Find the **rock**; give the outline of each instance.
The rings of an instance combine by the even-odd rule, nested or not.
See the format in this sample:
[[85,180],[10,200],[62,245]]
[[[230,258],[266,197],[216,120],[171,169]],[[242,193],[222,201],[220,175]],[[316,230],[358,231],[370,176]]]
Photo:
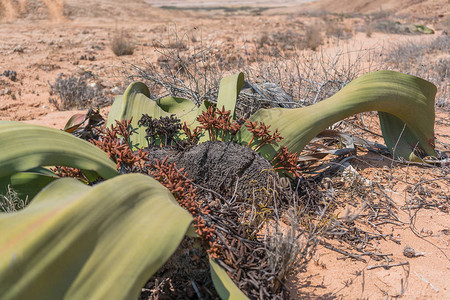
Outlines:
[[271,106],[274,107],[292,108],[295,107],[295,103],[292,97],[284,91],[281,87],[276,84],[271,82],[267,82],[260,84],[253,84],[246,80],[242,89],[250,89],[258,94],[265,99],[269,101]]
[[24,50],[22,46],[21,45],[17,45],[13,50],[13,52],[22,53],[24,52]]
[[2,74],[3,76],[8,77],[11,81],[15,82],[17,79],[17,72],[10,70],[5,70]]
[[114,86],[112,82],[106,80],[101,82],[101,86],[104,88],[112,88]]
[[426,254],[424,253],[415,251],[412,247],[408,246],[406,246],[403,251],[403,255],[409,258],[412,258],[420,256],[424,256]]
[[116,86],[112,88],[111,91],[112,94],[119,94],[120,93],[120,89]]

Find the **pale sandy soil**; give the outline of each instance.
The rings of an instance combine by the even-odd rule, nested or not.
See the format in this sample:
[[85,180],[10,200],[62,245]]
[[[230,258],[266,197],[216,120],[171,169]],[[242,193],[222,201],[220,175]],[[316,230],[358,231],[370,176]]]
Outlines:
[[[173,10],[163,10],[149,6],[143,1],[136,1],[134,9],[127,12],[128,5],[118,1],[66,1],[65,12],[61,1],[15,1],[1,0],[0,39],[0,75],[6,70],[17,71],[17,82],[12,82],[6,77],[0,77],[0,120],[16,120],[62,128],[69,117],[78,111],[57,111],[48,101],[50,94],[49,83],[53,83],[60,73],[75,75],[88,71],[96,75],[91,81],[101,84],[109,97],[124,91],[125,85],[122,73],[130,62],[141,66],[147,60],[155,63],[159,55],[151,45],[157,41],[169,41],[170,31],[187,32],[206,43],[215,43],[219,49],[239,49],[258,40],[263,32],[291,28],[301,29],[303,25],[314,22],[298,12],[303,11],[300,7],[265,11],[262,16],[243,13],[230,14]],[[392,234],[399,243],[395,243],[388,239],[377,241],[378,252],[392,254],[393,263],[406,262],[410,264],[387,269],[379,268],[368,270],[368,266],[386,263],[367,259],[366,263],[350,259],[320,246],[305,272],[292,277],[292,298],[349,299],[376,299],[401,297],[405,299],[450,299],[450,249],[448,199],[450,192],[446,181],[435,180],[423,184],[432,191],[429,202],[445,195],[447,209],[422,209],[417,212],[416,228],[423,233],[431,233],[432,237],[418,238],[408,227],[408,210],[397,210],[402,226],[386,224],[373,228],[361,221],[366,230]],[[392,185],[383,181],[396,206],[403,207],[410,200],[408,188],[420,181],[440,178],[439,171],[421,167],[395,166],[391,168],[390,160],[370,155],[361,155],[358,165],[361,174],[370,179],[387,178],[385,165],[389,167],[389,175],[397,181]],[[394,44],[402,41],[430,39],[431,36],[405,36],[374,33],[370,39],[363,33],[354,32],[352,39],[340,43],[330,42],[322,47],[323,51],[331,53],[337,49],[374,49],[374,53],[382,55]],[[133,56],[116,57],[109,47],[111,37],[117,29],[126,29],[134,35],[137,47]],[[436,135],[439,149],[449,151],[450,136],[449,112],[439,111],[437,115]],[[413,4],[407,7],[403,4],[402,12],[414,11],[434,16],[444,12],[447,1],[428,1],[428,5]],[[380,9],[361,0],[359,6],[351,6],[347,0],[340,11],[359,10],[364,13]],[[426,255],[415,258],[406,258],[402,253],[407,244]],[[215,3],[220,1],[164,1],[164,5],[200,5],[206,2]],[[247,1],[249,6],[254,2],[261,6],[284,3],[281,1]],[[394,7],[399,4],[392,1],[385,1],[382,9]],[[95,56],[93,61],[79,59],[82,55]],[[161,5],[163,1],[149,1]],[[350,20],[351,24],[358,21]]]
[[290,0],[284,1],[276,0],[278,1],[268,0],[232,0],[224,2],[225,1],[211,1],[205,0],[201,1],[191,0],[180,1],[174,0],[163,1],[157,0],[146,0],[146,2],[153,6],[159,7],[163,6],[182,7],[209,7],[232,6],[238,7],[241,6],[245,6],[249,5],[253,7],[257,6],[266,7],[278,7],[291,6],[312,2],[315,0]]
[[339,13],[350,13],[354,12],[361,13],[370,13],[388,11],[395,11],[395,13],[400,15],[405,14],[410,14],[418,16],[435,16],[441,14],[448,14],[450,4],[448,1],[436,0],[417,1],[413,0],[390,0],[376,1],[364,0],[344,1],[325,0],[321,1],[316,1],[310,5],[313,8]]

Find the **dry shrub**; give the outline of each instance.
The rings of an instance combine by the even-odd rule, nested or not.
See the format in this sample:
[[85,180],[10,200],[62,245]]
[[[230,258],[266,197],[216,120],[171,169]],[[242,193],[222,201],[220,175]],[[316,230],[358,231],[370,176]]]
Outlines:
[[50,94],[58,96],[58,99],[50,98],[49,102],[56,107],[57,110],[83,109],[92,106],[102,106],[109,105],[110,103],[103,94],[102,87],[98,84],[92,86],[87,83],[87,79],[93,74],[89,73],[85,73],[84,75],[79,77],[73,76],[67,76],[63,74],[59,75],[54,84],[50,84],[51,91]]
[[373,29],[371,25],[369,25],[371,24],[367,25],[365,32],[367,37],[370,37],[368,38],[372,37],[373,31]]
[[[358,51],[343,51],[339,50],[334,53],[325,53],[321,51],[299,52],[288,59],[281,58],[270,62],[266,62],[262,61],[246,69],[249,81],[254,81],[258,83],[272,83],[276,84],[289,95],[297,106],[303,106],[310,105],[330,97],[354,79],[363,74],[378,68],[374,59],[375,55],[371,50],[362,49]],[[259,102],[265,102],[271,100],[258,98]],[[247,91],[242,91],[241,96],[247,95]]]
[[346,32],[344,26],[337,20],[327,20],[325,26],[326,29],[325,32],[328,37],[344,38],[344,36]]
[[284,31],[278,31],[270,33],[264,32],[256,41],[256,49],[260,54],[274,56],[289,56],[288,53],[292,53],[292,51],[304,49],[310,49],[315,50],[323,43],[323,39],[320,26],[314,25],[312,26],[308,26],[303,29],[293,30],[289,29]]
[[7,190],[5,194],[0,194],[0,212],[10,213],[13,212],[20,210],[27,206],[29,202],[28,197],[24,200],[22,200],[14,189],[8,185],[8,186]]
[[181,40],[176,40],[178,41],[171,42],[166,46],[169,48],[178,49],[180,51],[184,51],[189,49],[188,45],[186,44]]
[[115,32],[110,42],[110,46],[112,51],[113,51],[116,56],[128,55],[132,55],[134,51],[136,46],[134,42],[133,43],[132,38],[129,33],[125,32],[124,30],[120,30]]
[[429,42],[418,42],[408,41],[397,45],[386,55],[386,61],[391,69],[416,76],[423,78],[435,84],[438,88],[438,92],[436,98],[436,105],[443,108],[448,108],[448,99],[450,76],[449,72],[450,64],[450,59],[447,54],[450,50],[450,37],[446,35],[442,35]]
[[122,69],[128,81],[142,80],[150,89],[152,98],[161,98],[167,96],[173,96],[187,98],[193,100],[196,104],[200,104],[204,100],[215,100],[217,95],[217,88],[223,73],[229,70],[236,70],[238,66],[248,64],[248,62],[242,60],[247,58],[234,47],[230,46],[226,52],[220,52],[216,49],[224,45],[208,45],[200,41],[202,47],[191,47],[187,39],[188,33],[180,36],[175,32],[169,38],[167,42],[159,41],[153,43],[154,51],[159,54],[156,63],[146,60],[146,65],[142,66],[132,65],[128,68]]
[[304,41],[304,48],[307,48],[315,51],[319,46],[323,44],[323,38],[319,27],[317,26],[310,26],[306,28],[306,29]]

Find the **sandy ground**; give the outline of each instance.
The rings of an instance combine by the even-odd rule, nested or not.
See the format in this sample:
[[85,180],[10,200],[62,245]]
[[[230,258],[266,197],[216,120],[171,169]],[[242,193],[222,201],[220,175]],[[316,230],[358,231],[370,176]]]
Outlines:
[[293,6],[306,3],[312,2],[315,0],[297,0],[279,1],[257,0],[231,0],[226,2],[226,4],[222,1],[203,1],[187,0],[183,1],[171,0],[166,1],[152,0],[147,0],[146,2],[153,6],[158,7],[166,6],[167,7],[182,7],[211,8],[224,6],[233,7],[246,6],[248,5],[254,7],[278,7]]
[[[1,0],[0,39],[0,75],[6,70],[17,71],[17,81],[0,76],[0,120],[16,120],[62,128],[69,117],[79,111],[58,111],[48,101],[51,96],[49,84],[54,82],[60,73],[74,75],[91,72],[95,75],[92,82],[101,84],[109,98],[122,93],[125,87],[122,73],[130,63],[143,65],[147,59],[155,63],[159,56],[152,46],[155,41],[167,41],[173,27],[180,32],[188,32],[204,42],[213,42],[226,47],[239,48],[260,38],[262,32],[292,27],[296,23],[309,23],[309,19],[300,14],[301,8],[264,11],[262,16],[244,12],[228,14],[206,11],[163,10],[148,6],[148,2],[158,5],[199,6],[204,4],[217,5],[222,1],[137,1],[132,12],[127,12],[127,6],[119,1],[66,1],[66,6],[60,1],[15,1]],[[419,167],[396,166],[389,171],[393,177],[398,179],[396,185],[386,187],[397,207],[401,207],[408,203],[410,194],[408,187],[424,179],[432,181],[423,184],[432,191],[429,201],[446,197],[447,209],[422,209],[417,212],[416,228],[423,233],[432,235],[426,238],[417,237],[408,226],[409,217],[406,210],[399,209],[398,214],[403,225],[384,224],[370,230],[391,234],[399,243],[380,238],[377,245],[379,253],[389,253],[394,263],[408,264],[387,269],[367,267],[386,263],[368,259],[365,263],[347,258],[333,251],[320,247],[305,272],[293,277],[289,285],[292,289],[293,299],[303,298],[338,299],[373,299],[402,297],[406,299],[450,299],[450,248],[448,204],[449,188],[445,181],[433,180],[440,177],[437,171]],[[414,39],[418,40],[431,37],[408,37],[375,33],[369,38],[363,33],[354,32],[354,36],[343,44],[326,43],[322,50],[331,52],[343,47],[350,49],[372,48],[379,51],[380,55],[393,43]],[[129,30],[135,38],[137,47],[133,56],[116,57],[109,46],[112,35],[119,29]],[[358,166],[362,175],[372,179],[390,165],[389,160],[367,155],[361,157],[362,161]],[[436,130],[438,145],[443,151],[450,142],[450,128],[448,112],[438,110]],[[279,6],[284,3],[295,4],[303,1],[238,1],[244,5]],[[413,259],[403,256],[403,248],[408,245],[425,255]],[[427,14],[437,2],[433,2],[419,11]],[[363,4],[359,9],[363,11],[377,9]],[[442,5],[439,10],[432,11],[432,16],[442,13]],[[386,7],[393,7],[392,1],[386,1]],[[91,61],[81,57],[96,57]]]

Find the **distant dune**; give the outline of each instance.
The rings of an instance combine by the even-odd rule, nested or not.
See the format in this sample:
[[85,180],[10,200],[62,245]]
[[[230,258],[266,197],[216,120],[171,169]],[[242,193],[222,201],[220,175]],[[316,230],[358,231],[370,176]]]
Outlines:
[[57,22],[62,22],[73,19],[93,18],[116,19],[125,17],[162,19],[179,15],[185,15],[187,11],[173,10],[162,10],[158,8],[162,6],[185,7],[209,7],[242,6],[270,7],[292,11],[324,11],[336,13],[360,13],[391,12],[397,14],[404,14],[422,16],[434,16],[438,14],[448,15],[450,10],[450,0],[339,0],[321,0],[317,1],[311,0],[230,0],[224,1],[200,0],[131,0],[127,1],[117,0],[87,0],[83,1],[77,0],[0,0],[0,21],[7,22],[19,19],[40,20],[49,20]]
[[383,11],[391,11],[397,14],[405,14],[422,16],[425,15],[429,16],[434,15],[438,12],[448,16],[450,9],[450,1],[446,0],[375,0],[377,1],[369,0],[343,0],[339,1],[333,0],[322,0],[311,4],[310,7],[325,11],[339,13],[371,13]]

